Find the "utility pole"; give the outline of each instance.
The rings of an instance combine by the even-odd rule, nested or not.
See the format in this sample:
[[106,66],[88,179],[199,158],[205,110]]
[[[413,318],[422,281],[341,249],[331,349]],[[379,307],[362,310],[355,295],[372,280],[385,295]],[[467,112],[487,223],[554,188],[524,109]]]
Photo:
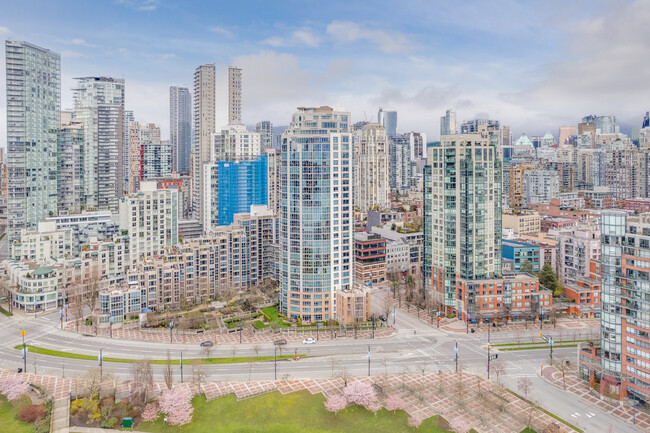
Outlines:
[[27,350],[25,342],[25,338],[26,332],[25,330],[21,330],[21,334],[23,342],[23,354],[24,366],[23,373],[26,373],[26,358]]
[[173,334],[172,336],[174,322],[172,321],[171,321],[169,326],[170,328],[170,343],[173,343]]
[[112,316],[110,317],[109,318],[110,335],[110,337],[112,340],[112,325],[114,320]]
[[183,352],[181,349],[180,356],[180,369],[181,383],[183,383]]
[[99,391],[99,398],[101,402],[101,386],[103,379],[103,347],[100,349],[98,358],[100,370],[100,374]]
[[316,323],[317,337],[317,341],[319,341],[319,329],[320,325],[319,327],[320,323],[318,322]]
[[63,330],[63,319],[64,311],[62,308],[60,311],[60,329]]
[[368,376],[370,376],[371,363],[370,354],[370,344],[368,344]]
[[543,328],[543,310],[541,306],[540,309],[539,317],[540,323],[540,332]]
[[274,380],[277,380],[277,347],[278,346],[274,347]]
[[242,342],[242,319],[240,319],[239,333],[240,339],[240,345]]
[[488,324],[488,351],[487,370],[487,377],[489,381],[490,375],[490,363],[491,359],[490,350],[490,328]]
[[456,340],[455,342],[455,349],[454,347],[455,355],[455,371],[458,372],[458,345]]

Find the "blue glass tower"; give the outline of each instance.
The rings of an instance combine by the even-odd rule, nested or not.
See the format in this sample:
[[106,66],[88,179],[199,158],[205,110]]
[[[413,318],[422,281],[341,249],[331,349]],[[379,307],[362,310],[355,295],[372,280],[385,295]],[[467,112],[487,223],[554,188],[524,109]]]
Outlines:
[[267,155],[262,155],[253,160],[233,161],[218,161],[218,219],[219,225],[228,225],[232,223],[234,214],[250,212],[250,205],[268,205],[268,190]]

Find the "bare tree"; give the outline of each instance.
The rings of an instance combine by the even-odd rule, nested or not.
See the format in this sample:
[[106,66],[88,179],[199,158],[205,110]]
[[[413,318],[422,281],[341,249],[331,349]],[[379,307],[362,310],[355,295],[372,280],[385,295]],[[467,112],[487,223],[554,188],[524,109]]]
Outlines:
[[203,364],[199,362],[192,364],[192,371],[193,381],[197,386],[201,391],[201,386],[205,379],[206,379],[206,375]]
[[252,348],[252,349],[254,352],[256,357],[259,357],[259,354],[261,350],[261,347],[259,345],[255,344]]
[[201,349],[203,357],[206,361],[212,357],[212,347],[211,345],[202,346],[202,348]]
[[101,387],[102,382],[107,381],[112,381],[113,379],[112,373],[108,372],[109,371],[104,372],[100,367],[96,367],[88,370],[81,376],[80,380],[82,385],[82,389],[86,394],[91,399],[96,397],[99,398]]
[[163,373],[164,373],[164,381],[168,389],[171,389],[173,384],[173,375],[171,365],[171,359],[170,352],[171,351],[167,350],[167,358],[165,366]]
[[79,326],[79,322],[83,320],[84,304],[84,290],[82,285],[78,282],[77,282],[70,285],[67,290],[69,307],[69,311],[75,320],[75,327],[78,332]]
[[530,378],[524,377],[518,380],[518,391],[523,394],[524,398],[528,403],[530,407],[529,411],[528,424],[528,428],[530,428],[531,424],[533,408],[534,408],[534,404],[530,401],[529,396],[533,388],[533,384]]
[[147,404],[149,390],[153,385],[153,373],[150,361],[146,359],[145,360],[141,360],[134,364],[132,368],[132,388],[131,392],[133,400],[137,402],[138,400],[143,405]]
[[505,366],[502,360],[500,359],[496,359],[493,361],[491,361],[490,366],[492,373],[496,376],[497,382],[497,384],[500,384],[499,377],[506,372]]
[[568,373],[572,370],[572,367],[570,366],[570,362],[565,356],[561,356],[558,362],[555,363],[555,367],[559,370],[562,375],[563,385],[563,389],[566,390],[566,377]]
[[329,361],[331,368],[331,374],[333,378],[334,376],[334,371],[336,364],[336,358],[333,356],[331,356],[329,360]]

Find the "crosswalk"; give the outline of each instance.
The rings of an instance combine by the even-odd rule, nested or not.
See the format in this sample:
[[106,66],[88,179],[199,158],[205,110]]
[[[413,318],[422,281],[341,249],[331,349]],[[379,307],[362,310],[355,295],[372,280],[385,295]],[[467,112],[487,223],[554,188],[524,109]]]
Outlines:
[[[577,412],[575,412],[571,414],[571,417],[576,418],[576,419],[581,418],[582,414],[583,413]],[[588,419],[596,416],[594,413],[590,412],[585,412],[584,415]]]

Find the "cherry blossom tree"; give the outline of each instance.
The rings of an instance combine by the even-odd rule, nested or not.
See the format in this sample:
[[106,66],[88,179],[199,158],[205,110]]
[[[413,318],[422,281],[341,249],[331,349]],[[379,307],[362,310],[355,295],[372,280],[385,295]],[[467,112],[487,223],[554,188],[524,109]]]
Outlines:
[[347,400],[344,396],[338,395],[333,395],[326,400],[324,404],[326,409],[331,412],[334,412],[336,416],[338,411],[345,409],[347,405]]
[[423,420],[422,416],[419,414],[415,414],[417,415],[411,415],[408,419],[408,425],[412,427],[418,427],[422,424]]
[[459,433],[468,433],[470,429],[470,426],[468,422],[463,417],[459,416],[450,421],[449,428],[452,432]]
[[384,405],[387,410],[392,411],[400,410],[404,409],[404,402],[402,398],[397,395],[390,395],[385,401]]
[[377,400],[376,392],[372,385],[367,383],[359,382],[353,382],[344,389],[344,396],[350,404],[354,404],[367,407],[369,403]]
[[30,388],[29,384],[21,378],[14,376],[0,381],[0,393],[4,395],[9,400],[14,400],[20,397],[24,394],[28,392]]
[[142,411],[141,417],[142,421],[154,421],[159,417],[160,413],[160,409],[157,403],[151,403],[146,405],[143,412]]
[[192,395],[189,389],[183,386],[177,386],[163,392],[159,400],[160,411],[166,415],[167,422],[172,425],[180,426],[191,422],[193,410],[191,403]]
[[375,417],[376,416],[378,411],[382,409],[382,405],[378,400],[374,400],[369,402],[369,403],[365,405],[366,409],[374,413]]

